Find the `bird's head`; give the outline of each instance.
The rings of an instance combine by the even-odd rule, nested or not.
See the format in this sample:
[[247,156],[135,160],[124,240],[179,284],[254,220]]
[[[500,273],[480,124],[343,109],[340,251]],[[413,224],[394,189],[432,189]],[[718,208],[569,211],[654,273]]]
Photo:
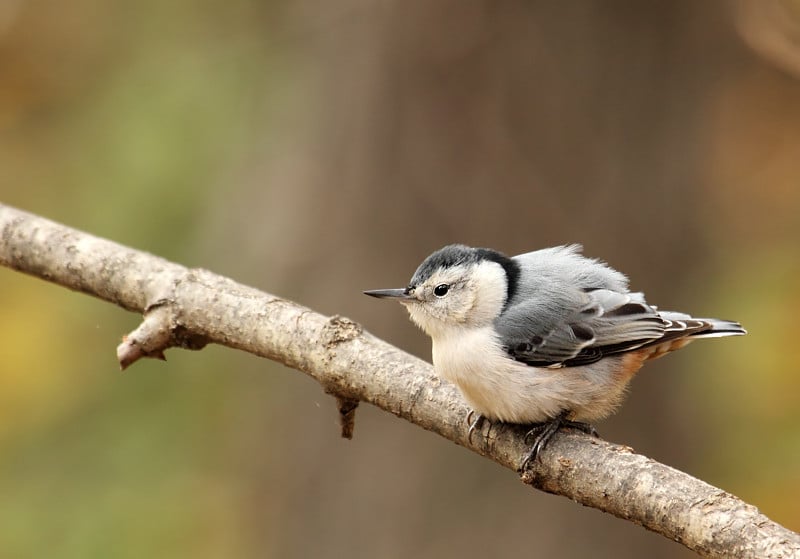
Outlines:
[[490,325],[502,311],[510,294],[509,274],[515,279],[518,272],[516,263],[501,253],[488,249],[473,248],[462,245],[449,245],[428,256],[417,269],[406,288],[365,291],[364,293],[374,297],[396,299],[406,307],[412,320],[430,336],[436,338],[464,328],[477,328]]

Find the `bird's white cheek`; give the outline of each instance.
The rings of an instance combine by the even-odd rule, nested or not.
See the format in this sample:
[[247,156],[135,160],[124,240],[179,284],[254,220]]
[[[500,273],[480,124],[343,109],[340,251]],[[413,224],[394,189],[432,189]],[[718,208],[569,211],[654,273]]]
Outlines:
[[415,304],[410,302],[402,301],[401,303],[406,309],[409,314],[411,320],[418,326],[424,330],[425,328],[425,321],[426,323],[424,312]]
[[507,281],[505,277],[505,273],[500,265],[492,262],[484,262],[475,267],[473,273],[473,280],[468,291],[464,294],[464,303],[458,307],[465,309],[464,321],[474,326],[482,327],[492,323],[501,312],[505,301],[506,287]]
[[411,320],[427,334],[432,337],[438,332],[441,327],[441,323],[436,318],[432,316],[417,304],[409,302],[402,303],[405,305],[409,313]]

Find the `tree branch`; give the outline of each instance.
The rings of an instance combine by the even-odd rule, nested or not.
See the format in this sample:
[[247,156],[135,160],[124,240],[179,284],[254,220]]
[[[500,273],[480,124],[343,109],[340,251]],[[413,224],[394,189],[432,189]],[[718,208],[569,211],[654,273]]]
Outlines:
[[[143,357],[161,357],[168,347],[199,349],[212,342],[272,359],[310,375],[339,400],[343,436],[352,435],[354,412],[359,401],[368,402],[474,451],[516,472],[525,453],[524,428],[510,425],[489,428],[468,442],[466,418],[467,406],[454,388],[434,375],[430,365],[370,335],[357,324],[341,316],[326,317],[290,301],[254,289],[201,269],[188,269],[155,256],[116,244],[0,204],[0,264],[100,298],[144,315],[143,323],[126,337],[116,351],[123,369]],[[706,557],[781,558],[800,556],[800,536],[774,522],[734,496],[679,471],[634,453],[631,449],[572,432],[560,432],[521,477],[524,483],[627,519],[674,540]]]

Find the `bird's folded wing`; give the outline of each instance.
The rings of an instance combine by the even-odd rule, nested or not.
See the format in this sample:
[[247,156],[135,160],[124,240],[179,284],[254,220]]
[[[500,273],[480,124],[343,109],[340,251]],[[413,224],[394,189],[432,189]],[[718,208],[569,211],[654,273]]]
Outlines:
[[512,358],[533,366],[546,367],[560,367],[582,365],[594,362],[606,355],[634,349],[664,337],[667,324],[653,307],[647,305],[641,293],[622,293],[607,289],[587,289],[574,296],[574,304],[555,308],[543,304],[534,297],[519,302],[506,310],[496,324],[502,345]]

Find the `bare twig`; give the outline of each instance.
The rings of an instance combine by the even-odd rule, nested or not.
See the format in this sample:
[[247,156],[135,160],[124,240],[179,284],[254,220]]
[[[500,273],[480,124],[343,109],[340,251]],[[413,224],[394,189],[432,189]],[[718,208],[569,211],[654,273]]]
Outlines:
[[[493,427],[470,443],[467,438],[466,405],[453,387],[434,376],[428,364],[364,332],[359,325],[343,317],[325,317],[295,303],[256,290],[201,269],[189,269],[167,261],[0,204],[0,264],[100,298],[144,315],[144,322],[123,340],[117,351],[123,368],[143,357],[162,357],[167,347],[201,348],[210,341],[278,361],[310,375],[339,400],[343,435],[352,434],[352,416],[357,402],[366,401],[517,471],[525,452],[524,429],[512,426]],[[754,507],[725,492],[681,472],[637,454],[626,448],[576,433],[561,432],[521,477],[527,484],[638,523],[708,557],[786,558],[800,556],[800,536],[766,518]]]

